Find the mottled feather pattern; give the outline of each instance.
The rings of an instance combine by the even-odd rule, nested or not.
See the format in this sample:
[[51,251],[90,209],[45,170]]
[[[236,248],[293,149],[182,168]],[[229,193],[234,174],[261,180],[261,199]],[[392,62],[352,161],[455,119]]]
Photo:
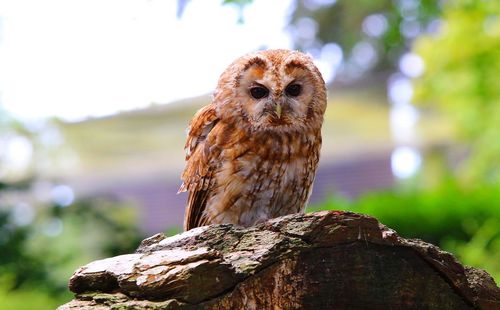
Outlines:
[[[235,60],[221,76],[212,103],[197,112],[189,126],[186,148],[186,167],[182,175],[183,183],[179,191],[189,191],[184,227],[186,230],[203,225],[222,223],[230,223],[241,226],[250,226],[268,219],[291,213],[303,212],[310,194],[319,158],[321,143],[321,127],[326,106],[326,89],[321,75],[309,57],[299,52],[284,50],[268,50],[249,54]],[[256,97],[251,91],[259,87],[260,94]],[[290,91],[290,85],[295,85],[296,91]]]

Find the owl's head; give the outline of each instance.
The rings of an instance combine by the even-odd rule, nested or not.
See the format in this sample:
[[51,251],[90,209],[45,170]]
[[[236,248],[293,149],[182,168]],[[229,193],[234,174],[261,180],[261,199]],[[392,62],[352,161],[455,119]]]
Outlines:
[[283,130],[287,128],[321,126],[326,105],[326,90],[324,81],[319,71],[310,57],[298,51],[282,50],[267,50],[248,54],[236,60],[224,71],[219,80],[218,86],[214,94],[214,101],[218,114],[222,117],[230,117],[249,123],[254,130],[264,129]]

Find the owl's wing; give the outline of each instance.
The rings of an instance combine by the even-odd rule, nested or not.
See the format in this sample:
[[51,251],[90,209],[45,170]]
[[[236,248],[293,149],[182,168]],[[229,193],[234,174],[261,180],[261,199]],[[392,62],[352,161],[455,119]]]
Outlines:
[[216,115],[213,105],[208,105],[197,112],[192,120],[188,129],[188,136],[185,147],[186,151],[186,166],[181,178],[183,182],[178,192],[189,191],[188,201],[185,213],[184,228],[185,230],[204,225],[203,213],[205,209],[206,203],[213,184],[212,180],[214,168],[212,159],[216,156],[213,151],[214,147],[207,138],[209,134],[219,120]]

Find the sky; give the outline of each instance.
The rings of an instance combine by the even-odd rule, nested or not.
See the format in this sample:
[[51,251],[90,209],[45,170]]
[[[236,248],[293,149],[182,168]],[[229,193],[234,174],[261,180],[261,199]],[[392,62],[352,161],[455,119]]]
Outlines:
[[91,116],[102,116],[117,112],[209,93],[215,88],[218,77],[225,67],[236,58],[248,52],[261,48],[292,48],[289,32],[285,30],[293,1],[287,0],[268,1],[256,0],[242,12],[245,23],[237,23],[240,11],[231,5],[221,6],[219,0],[193,0],[188,3],[181,18],[177,18],[177,1],[147,0],[0,0],[0,107],[18,118],[27,120],[53,116],[68,120],[79,120]]

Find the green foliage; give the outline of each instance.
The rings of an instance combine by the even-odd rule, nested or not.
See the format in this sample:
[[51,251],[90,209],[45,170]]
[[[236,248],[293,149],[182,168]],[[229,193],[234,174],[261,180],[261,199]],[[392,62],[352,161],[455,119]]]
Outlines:
[[[4,182],[0,188],[0,197],[7,197],[0,200],[0,271],[0,309],[51,309],[70,299],[71,295],[67,289],[67,281],[77,267],[96,259],[132,252],[139,244],[142,236],[137,229],[135,209],[129,206],[99,199],[83,199],[65,207],[55,204],[37,203],[34,207],[37,215],[30,225],[19,225],[14,219],[15,202],[21,197],[29,197],[31,182],[24,182],[14,185]],[[13,196],[19,198],[15,200],[8,199]]]
[[500,224],[500,188],[495,186],[485,186],[465,187],[453,181],[447,181],[432,189],[421,190],[417,189],[395,190],[385,192],[368,194],[355,201],[351,201],[336,197],[331,198],[323,204],[311,207],[308,211],[327,210],[346,210],[370,215],[376,217],[384,224],[396,230],[401,236],[409,238],[419,238],[438,245],[444,249],[452,252],[458,256],[463,263],[486,269],[498,280],[500,280],[500,232],[498,228]]
[[488,271],[496,280],[498,284],[500,280],[500,233],[499,229],[500,225],[500,220],[497,218],[493,218],[485,221],[476,231],[468,242],[454,239],[445,240],[442,246],[446,249],[460,257],[462,261],[472,266],[478,266]]
[[13,291],[11,290],[6,290],[4,285],[0,282],[0,308],[3,309],[28,310],[39,309],[55,309],[63,303],[67,302],[72,298],[70,294],[56,297],[49,295],[43,290],[35,288],[27,288],[20,290]]
[[500,157],[500,81],[499,77],[500,67],[500,1],[458,0],[448,2],[444,8],[442,29],[437,35],[420,37],[416,43],[414,51],[423,57],[426,65],[426,71],[422,77],[415,81],[416,91],[416,102],[423,102],[437,107],[454,121],[464,140],[471,145],[471,155],[461,172],[465,179],[476,181],[481,180],[493,183],[499,182],[500,168],[498,161]]
[[44,263],[35,255],[26,251],[26,245],[32,230],[30,227],[17,227],[10,222],[10,213],[4,210],[0,210],[0,251],[2,254],[0,257],[0,284],[7,284],[12,289],[18,289],[27,282],[36,282],[39,284],[45,282],[48,277],[48,273],[45,269]]

